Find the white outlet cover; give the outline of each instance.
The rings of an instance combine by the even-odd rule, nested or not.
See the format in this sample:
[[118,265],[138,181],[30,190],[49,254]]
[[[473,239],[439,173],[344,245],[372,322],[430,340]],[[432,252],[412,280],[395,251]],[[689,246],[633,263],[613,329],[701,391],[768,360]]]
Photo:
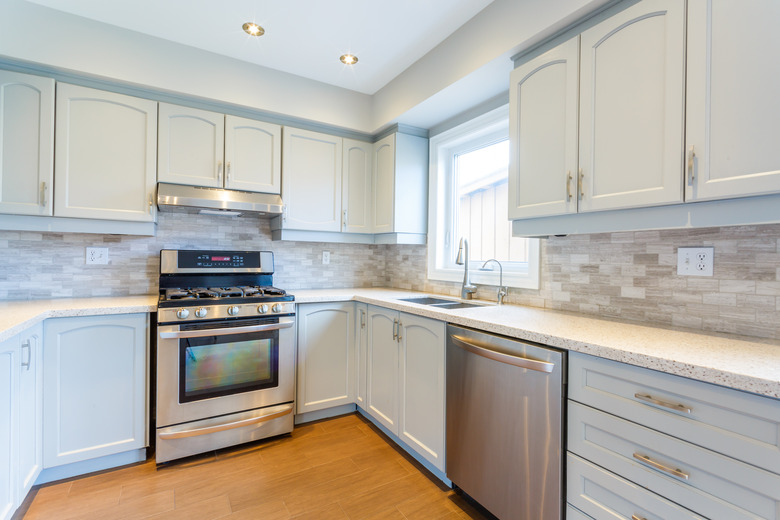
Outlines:
[[714,247],[679,247],[678,251],[677,274],[683,276],[702,276],[709,277],[713,276],[714,254]]
[[323,251],[322,256],[322,264],[325,265],[329,264],[330,262],[330,252],[328,251]]
[[89,265],[104,265],[108,264],[108,248],[98,247],[87,247],[85,255],[85,263]]

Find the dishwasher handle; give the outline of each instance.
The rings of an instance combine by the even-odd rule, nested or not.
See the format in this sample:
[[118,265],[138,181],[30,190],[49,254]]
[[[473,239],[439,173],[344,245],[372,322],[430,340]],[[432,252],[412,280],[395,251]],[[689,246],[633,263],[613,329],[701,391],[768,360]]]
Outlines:
[[455,335],[450,335],[450,337],[456,345],[474,354],[499,362],[544,373],[551,373],[555,367],[554,363],[530,359],[499,352],[475,344],[462,337]]

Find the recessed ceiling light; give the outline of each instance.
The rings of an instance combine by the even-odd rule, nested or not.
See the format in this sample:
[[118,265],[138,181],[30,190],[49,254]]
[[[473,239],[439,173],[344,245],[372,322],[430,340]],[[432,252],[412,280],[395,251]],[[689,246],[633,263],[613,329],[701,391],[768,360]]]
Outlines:
[[340,57],[340,61],[345,64],[348,65],[353,65],[357,63],[359,59],[355,56],[351,54],[345,54],[341,56]]
[[248,34],[252,36],[262,36],[265,32],[262,27],[252,22],[247,22],[243,24],[242,29]]

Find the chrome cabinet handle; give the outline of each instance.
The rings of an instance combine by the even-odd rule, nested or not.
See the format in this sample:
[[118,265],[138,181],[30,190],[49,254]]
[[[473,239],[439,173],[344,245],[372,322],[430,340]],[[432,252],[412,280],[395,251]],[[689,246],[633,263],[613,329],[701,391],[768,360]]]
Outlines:
[[682,404],[672,403],[664,401],[654,398],[650,395],[646,394],[635,393],[634,396],[635,398],[645,402],[664,407],[675,411],[687,413],[688,414],[692,413],[692,408]]
[[241,420],[233,422],[214,425],[201,428],[186,430],[166,432],[159,432],[160,439],[176,439],[197,436],[243,427],[258,423],[265,422],[290,414],[292,411],[292,406],[289,406],[283,410],[260,416]]
[[579,171],[579,178],[578,182],[579,186],[579,198],[580,200],[584,199],[585,194],[584,193],[584,172],[583,174],[582,169],[580,166]]
[[201,337],[216,336],[222,336],[234,334],[275,330],[290,328],[296,323],[292,319],[286,320],[280,319],[279,323],[241,327],[214,329],[209,329],[185,331],[159,332],[159,336],[163,339],[175,339]]
[[228,181],[230,180],[231,168],[231,162],[229,161],[227,161],[226,166],[226,181]]
[[551,373],[555,367],[554,363],[542,361],[501,353],[488,348],[483,347],[466,340],[465,338],[455,335],[450,335],[451,338],[455,344],[472,353],[489,359],[503,363],[544,373]]
[[401,331],[403,327],[402,323],[399,319],[398,324],[398,328],[397,341],[400,342],[402,341],[402,336]]
[[48,203],[48,196],[47,198],[48,190],[47,183],[45,182],[41,182],[41,192],[40,194],[41,206],[46,207],[47,207]]
[[22,350],[26,349],[27,351],[27,361],[21,363],[21,367],[26,369],[28,371],[30,370],[31,362],[31,343],[29,339],[22,344]]
[[366,315],[365,311],[361,309],[360,312],[361,316],[360,323],[361,329],[365,329],[366,325]]
[[154,193],[153,193],[149,195],[149,202],[148,200],[149,208],[149,213],[152,214],[153,214],[154,202]]
[[633,520],[648,520],[644,517],[642,517],[636,514],[633,514],[631,518]]
[[569,202],[572,198],[571,189],[571,183],[572,179],[571,170],[567,171],[566,188],[567,199]]
[[632,455],[635,459],[657,470],[675,477],[685,480],[689,480],[689,474],[677,468],[672,468],[654,460],[647,456],[636,452]]
[[218,161],[217,166],[217,173],[218,181],[221,182],[222,182],[222,175],[223,165],[222,161]]
[[687,161],[687,168],[689,181],[688,182],[691,187],[695,177],[695,159],[696,155],[694,149],[694,145],[690,145],[689,147]]
[[342,229],[345,230],[347,229],[347,211],[345,208],[342,213]]
[[398,339],[398,320],[394,319],[393,322],[393,339],[397,341]]

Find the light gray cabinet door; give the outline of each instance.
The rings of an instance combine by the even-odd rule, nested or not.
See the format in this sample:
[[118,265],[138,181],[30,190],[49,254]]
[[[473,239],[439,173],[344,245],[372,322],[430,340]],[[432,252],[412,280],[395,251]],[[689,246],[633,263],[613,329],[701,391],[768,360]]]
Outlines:
[[687,55],[686,148],[689,158],[685,200],[693,201],[726,198],[780,192],[780,147],[778,143],[777,123],[780,118],[780,69],[777,65],[780,48],[780,33],[777,29],[777,22],[780,18],[780,2],[773,0],[752,0],[748,2],[735,2],[712,0],[688,0]]
[[18,396],[19,388],[18,384],[19,364],[19,336],[15,336],[0,343],[0,519],[5,520],[10,519],[14,513],[16,506],[16,490],[18,479]]
[[54,102],[55,84],[54,79],[0,70],[0,213],[24,215],[52,215],[52,204],[51,200],[54,164]]
[[282,128],[278,125],[229,115],[225,115],[225,188],[236,190],[277,194],[281,193],[281,150]]
[[48,468],[142,448],[147,445],[147,401],[148,313],[48,319],[45,323],[44,360],[44,467]]
[[372,196],[372,144],[351,139],[343,139],[343,146],[342,207],[342,231],[350,233],[372,233],[373,228],[371,218]]
[[298,414],[354,403],[355,399],[355,307],[353,302],[338,302],[315,304],[299,304],[296,311],[298,332],[297,393],[296,404]]
[[398,436],[398,414],[399,404],[398,400],[399,368],[399,344],[397,340],[398,330],[398,312],[369,305],[368,310],[367,387],[367,412],[381,424],[394,434]]
[[20,505],[34,484],[43,467],[42,445],[43,411],[43,368],[42,359],[43,323],[39,324],[21,334],[19,393],[19,483],[16,502]]
[[367,380],[368,326],[367,305],[363,303],[356,303],[356,329],[355,336],[357,341],[356,356],[356,372],[357,376],[356,397],[356,403],[361,409],[365,410],[367,401]]
[[581,33],[579,167],[581,172],[579,212],[659,205],[682,202],[684,105],[685,29],[685,3],[678,0],[645,0],[631,6]]
[[510,76],[510,141],[511,145],[508,188],[509,200],[509,218],[514,219],[573,213],[577,211],[578,190],[577,177],[578,96],[579,92],[579,37],[575,37],[544,54],[516,68]]
[[55,216],[143,222],[153,222],[156,218],[155,209],[157,130],[157,102],[79,86],[57,83],[55,160]]
[[446,324],[440,321],[400,312],[400,386],[399,437],[438,469],[444,472],[445,466],[445,372]]

